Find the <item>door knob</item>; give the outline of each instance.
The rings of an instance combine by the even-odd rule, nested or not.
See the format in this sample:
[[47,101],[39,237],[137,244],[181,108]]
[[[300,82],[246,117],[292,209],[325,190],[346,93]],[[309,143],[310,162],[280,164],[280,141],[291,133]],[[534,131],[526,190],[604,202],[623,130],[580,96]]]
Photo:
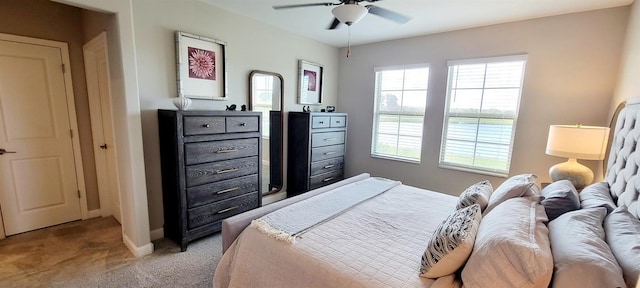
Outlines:
[[0,155],[2,155],[8,153],[17,153],[14,151],[8,151],[3,148],[0,148]]
[[106,143],[105,144],[98,146],[102,149],[107,149],[107,144]]

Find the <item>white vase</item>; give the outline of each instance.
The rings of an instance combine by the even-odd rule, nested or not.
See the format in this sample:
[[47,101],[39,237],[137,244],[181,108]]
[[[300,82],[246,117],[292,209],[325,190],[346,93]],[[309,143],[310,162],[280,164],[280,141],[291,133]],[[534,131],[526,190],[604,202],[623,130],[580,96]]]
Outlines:
[[187,110],[190,105],[191,105],[192,101],[191,99],[183,97],[178,97],[173,99],[173,104],[180,110]]

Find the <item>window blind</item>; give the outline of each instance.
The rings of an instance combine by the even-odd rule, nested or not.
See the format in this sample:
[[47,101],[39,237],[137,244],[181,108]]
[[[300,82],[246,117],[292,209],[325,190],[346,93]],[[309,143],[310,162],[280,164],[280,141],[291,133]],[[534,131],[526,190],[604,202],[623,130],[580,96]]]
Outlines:
[[440,157],[440,167],[450,168],[502,176],[508,175],[510,164],[521,93],[527,55],[477,59],[448,62],[449,70],[447,90],[447,100]]
[[429,67],[425,64],[398,67],[384,67],[375,69],[375,99],[371,156],[414,162],[419,162],[421,155],[423,125],[427,96]]

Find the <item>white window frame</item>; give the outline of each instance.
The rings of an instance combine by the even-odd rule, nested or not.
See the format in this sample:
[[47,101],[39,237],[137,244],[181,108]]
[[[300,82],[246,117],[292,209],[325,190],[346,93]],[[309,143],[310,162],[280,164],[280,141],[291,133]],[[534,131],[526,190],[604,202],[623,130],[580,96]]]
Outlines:
[[[506,56],[447,61],[448,71],[446,98],[446,103],[444,112],[443,127],[440,150],[439,161],[439,167],[443,168],[475,173],[506,178],[509,174],[510,167],[512,156],[517,123],[522,95],[526,67],[526,63],[528,58],[527,54]],[[444,161],[446,149],[447,133],[447,128],[449,123],[450,117],[461,117],[457,115],[450,116],[451,95],[452,89],[453,66],[475,64],[486,64],[504,62],[511,62],[513,61],[523,61],[522,72],[522,76],[520,80],[519,93],[514,116],[500,119],[512,119],[513,121],[509,146],[507,161],[505,170],[501,170],[471,165],[466,165]],[[493,118],[482,117],[480,114],[474,118],[481,119],[499,119]],[[483,96],[486,89],[483,82],[482,92]],[[476,134],[476,144],[478,143]]]
[[[422,145],[424,138],[424,118],[426,114],[426,100],[424,104],[424,108],[420,114],[416,113],[406,112],[399,111],[399,112],[381,112],[378,110],[379,106],[378,104],[380,95],[379,88],[375,83],[374,96],[374,103],[372,135],[371,142],[371,157],[392,160],[420,164],[422,157]],[[377,136],[379,132],[378,129],[378,125],[377,116],[381,114],[404,116],[422,116],[422,131],[420,131],[420,139],[421,143],[420,148],[419,155],[417,159],[399,156],[400,155],[386,154],[375,152]],[[404,70],[420,68],[424,68],[428,69],[430,75],[430,66],[426,63],[419,63],[421,64],[402,65],[394,66],[374,67],[374,79],[376,78],[378,72],[392,70]],[[427,87],[426,91],[428,100],[429,88],[429,80],[427,77]],[[406,91],[403,86],[402,92]],[[377,83],[377,79],[373,81]]]

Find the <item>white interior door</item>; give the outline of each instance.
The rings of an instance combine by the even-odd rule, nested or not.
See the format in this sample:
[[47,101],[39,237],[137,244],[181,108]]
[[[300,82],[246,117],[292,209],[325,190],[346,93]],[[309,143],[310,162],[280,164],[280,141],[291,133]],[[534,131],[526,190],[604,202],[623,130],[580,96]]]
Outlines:
[[92,129],[98,186],[100,198],[100,208],[102,217],[113,215],[117,221],[121,222],[118,173],[116,159],[116,151],[110,88],[109,62],[108,57],[106,32],[102,33],[87,43],[83,47],[91,118],[92,122]]
[[67,93],[66,88],[63,62],[64,56],[61,48],[13,41],[0,40],[0,148],[7,150],[0,157],[0,205],[6,236],[80,219],[82,215],[81,211],[79,186],[77,181],[74,154],[72,125],[70,121]]

